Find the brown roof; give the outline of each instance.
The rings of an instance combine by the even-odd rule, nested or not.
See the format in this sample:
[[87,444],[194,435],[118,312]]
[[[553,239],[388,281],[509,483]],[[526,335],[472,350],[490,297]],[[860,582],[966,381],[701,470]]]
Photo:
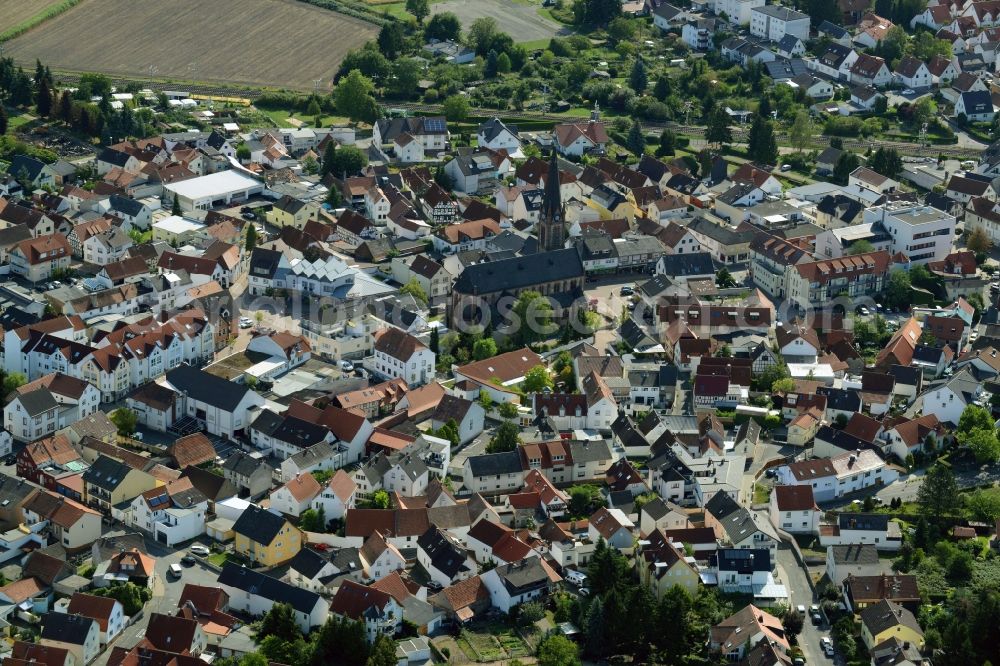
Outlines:
[[55,582],[75,573],[74,569],[64,560],[37,550],[29,555],[22,572],[23,577],[33,577],[37,578],[47,585],[51,585]]
[[228,596],[226,592],[219,587],[205,586],[188,583],[184,587],[181,595],[178,601],[178,607],[182,607],[189,602],[201,613],[207,613],[214,610],[220,610],[228,605]]
[[22,241],[17,247],[21,254],[25,257],[29,264],[34,265],[64,257],[69,257],[71,252],[70,246],[65,236],[60,233],[52,234]]
[[868,442],[874,442],[877,435],[882,426],[880,422],[864,414],[858,413],[854,413],[849,420],[843,429],[847,433]]
[[790,486],[775,486],[773,491],[776,498],[777,508],[781,511],[794,511],[817,510],[811,486],[807,485],[794,485]]
[[876,359],[876,366],[881,367],[894,364],[909,366],[912,360],[914,350],[921,336],[921,327],[918,321],[911,317],[891,338],[884,348],[880,351]]
[[35,643],[30,643],[18,640],[14,642],[12,654],[14,659],[20,660],[26,663],[35,663],[44,664],[47,666],[64,666],[70,654],[68,649]]
[[569,146],[581,136],[586,136],[593,144],[606,144],[609,140],[603,122],[589,120],[558,124],[553,129],[554,135],[559,144],[565,147]]
[[352,495],[356,492],[357,486],[351,476],[341,469],[336,472],[331,478],[328,484],[328,488],[343,502],[346,504]]
[[155,613],[150,613],[150,618],[143,639],[155,648],[172,652],[182,652],[191,651],[199,626],[197,621],[181,617]]
[[456,244],[471,240],[476,240],[498,235],[501,231],[499,224],[495,221],[491,219],[481,219],[456,224],[452,224],[442,228],[438,233],[439,236],[452,244]]
[[883,274],[887,272],[890,262],[890,255],[884,251],[878,251],[872,253],[846,256],[838,258],[798,264],[794,267],[800,275],[808,281],[823,284],[835,279],[855,280],[858,275],[871,274]]
[[207,462],[215,461],[216,452],[212,443],[203,433],[198,432],[178,439],[168,448],[168,454],[174,461],[178,468],[182,469],[189,465],[197,466]]
[[360,619],[369,608],[375,607],[382,609],[389,603],[392,597],[389,593],[348,580],[344,580],[330,604],[330,612],[353,619]]
[[394,598],[400,605],[413,595],[411,591],[397,569],[388,575],[372,583],[371,588],[388,594]]
[[25,448],[25,453],[37,467],[49,462],[61,465],[80,459],[80,456],[64,435],[56,435],[28,444]]
[[109,565],[108,570],[115,573],[122,572],[128,572],[137,576],[146,577],[152,576],[154,572],[155,561],[152,557],[134,548],[133,549],[117,553],[111,557],[111,561]]
[[845,582],[845,586],[855,604],[860,603],[869,603],[885,599],[896,601],[914,601],[920,599],[916,575],[893,575],[859,576],[849,575]]
[[478,575],[449,586],[431,597],[430,601],[436,605],[448,608],[453,611],[458,611],[474,604],[488,600],[490,596],[489,592]]
[[908,447],[912,447],[923,441],[926,436],[932,432],[936,431],[940,425],[937,416],[933,414],[928,414],[917,418],[898,423],[893,428]]
[[422,342],[413,336],[395,327],[389,327],[377,333],[374,348],[377,351],[404,362],[408,361],[416,352],[427,348]]
[[322,488],[310,473],[299,474],[286,483],[283,488],[287,489],[296,501],[301,502],[312,499],[321,492]]
[[461,366],[456,370],[463,375],[482,383],[489,383],[495,378],[503,382],[508,382],[523,377],[527,371],[536,366],[542,364],[542,360],[540,356],[528,348],[522,348],[487,359]]
[[112,598],[93,595],[77,592],[71,598],[66,611],[71,614],[80,615],[97,621],[102,632],[107,632],[108,624],[117,601]]
[[60,372],[55,372],[44,376],[32,382],[27,383],[15,389],[20,396],[43,387],[48,389],[51,393],[73,398],[78,400],[89,385],[86,381],[69,376]]

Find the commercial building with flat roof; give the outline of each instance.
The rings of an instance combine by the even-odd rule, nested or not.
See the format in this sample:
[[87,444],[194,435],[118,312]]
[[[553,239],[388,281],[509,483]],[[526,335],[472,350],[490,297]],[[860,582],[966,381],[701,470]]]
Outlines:
[[227,170],[170,184],[164,186],[164,200],[172,204],[175,194],[183,211],[205,210],[246,200],[251,196],[264,193],[264,183],[235,170]]

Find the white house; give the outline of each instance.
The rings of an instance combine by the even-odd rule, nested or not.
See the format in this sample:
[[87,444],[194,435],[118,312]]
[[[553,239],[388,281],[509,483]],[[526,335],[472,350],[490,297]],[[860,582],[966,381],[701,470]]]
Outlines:
[[76,614],[50,612],[42,618],[42,627],[38,643],[44,646],[65,649],[73,655],[75,662],[82,665],[91,663],[100,654],[100,630],[99,623],[91,618]]
[[229,595],[229,608],[258,618],[267,613],[275,603],[286,603],[292,606],[293,616],[299,629],[304,633],[323,625],[328,617],[330,610],[330,604],[317,594],[294,586],[288,583],[249,568],[226,562],[218,578],[218,585]]
[[516,126],[506,124],[498,118],[494,117],[479,126],[477,133],[478,146],[488,148],[495,151],[503,149],[513,157],[521,148],[521,143],[518,131]]
[[769,504],[769,520],[775,527],[787,532],[795,534],[814,534],[818,532],[819,520],[822,514],[816,505],[811,485],[786,486],[775,486],[771,494]]
[[848,452],[829,458],[824,458],[796,462],[777,468],[776,475],[777,481],[784,485],[808,485],[812,487],[814,499],[818,502],[829,501],[846,494],[890,484],[898,478],[898,473],[886,464],[878,454],[869,449],[864,449],[859,452]]
[[[73,594],[65,608],[65,613],[80,615],[90,618],[99,624],[99,640],[102,645],[106,645],[117,637],[125,627],[125,618],[123,605],[115,599],[78,592]],[[55,610],[59,611],[61,607],[57,606]]]
[[420,386],[435,378],[435,354],[414,336],[394,327],[389,327],[376,334],[374,349],[374,367],[370,368],[376,374],[386,378],[401,378],[411,387]]
[[894,75],[897,81],[902,85],[908,88],[915,89],[921,89],[929,87],[933,84],[933,77],[926,64],[922,61],[912,56],[904,56],[897,66]]
[[754,36],[774,42],[779,42],[787,35],[791,35],[805,41],[809,39],[810,20],[808,15],[780,5],[766,5],[752,8],[750,15],[750,33]]
[[548,593],[550,586],[562,579],[539,557],[529,557],[519,562],[507,564],[493,568],[481,575],[482,582],[489,592],[492,607],[508,614],[515,605],[541,598]]
[[284,514],[297,517],[310,508],[314,499],[320,494],[322,489],[320,485],[310,473],[298,475],[270,494],[270,507],[279,511]]
[[923,393],[918,399],[922,407],[922,415],[933,415],[941,422],[957,425],[964,409],[971,404],[977,404],[985,393],[982,385],[968,368],[963,368],[944,383]]
[[472,558],[468,556],[466,549],[462,543],[447,531],[432,526],[417,539],[417,561],[429,575],[431,580],[443,587],[469,578],[476,573],[478,568]]
[[997,108],[993,105],[991,93],[987,91],[969,91],[961,94],[955,103],[953,116],[957,118],[963,116],[970,121],[981,122],[989,122],[993,120]]
[[203,494],[191,487],[190,483],[178,482],[166,486],[162,486],[142,493],[134,498],[131,503],[131,509],[127,515],[131,527],[138,529],[150,535],[152,539],[171,547],[179,543],[190,540],[205,533],[208,508],[208,500]]
[[233,439],[247,432],[251,422],[251,410],[264,406],[264,398],[244,385],[236,384],[187,364],[183,364],[166,373],[165,384],[177,393],[180,399],[182,412],[201,424],[208,433]]
[[348,509],[354,508],[355,504],[357,486],[351,476],[342,470],[337,470],[328,483],[312,501],[312,508],[316,510],[322,510],[327,520],[342,519]]
[[879,550],[890,551],[898,551],[902,544],[902,535],[899,523],[890,520],[890,516],[883,514],[845,513],[838,514],[836,525],[821,525],[819,534],[821,546],[861,544],[872,544]]
[[[100,406],[100,391],[90,383],[56,371],[18,388],[8,404],[4,408],[4,426],[11,436],[18,441],[33,441],[47,436],[93,414]],[[7,438],[0,436],[0,443]]]
[[485,411],[479,402],[446,394],[441,399],[431,417],[431,426],[435,429],[439,429],[453,419],[458,426],[459,444],[464,445],[471,441],[484,430]]
[[725,13],[732,25],[745,25],[751,22],[752,10],[765,6],[765,0],[716,0],[714,3],[714,10],[715,14],[720,16]]

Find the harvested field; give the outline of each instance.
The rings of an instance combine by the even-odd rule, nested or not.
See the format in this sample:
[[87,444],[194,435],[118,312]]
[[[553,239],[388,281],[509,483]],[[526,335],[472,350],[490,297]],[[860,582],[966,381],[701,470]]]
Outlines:
[[[377,35],[377,27],[347,16],[291,0],[91,0],[86,1],[6,44],[4,53],[23,63],[34,63],[36,57],[56,71],[99,72],[117,76],[143,78],[151,75],[158,79],[250,85],[312,90],[318,78],[322,89],[327,91],[345,53]],[[0,0],[3,4],[26,0]]]
[[29,19],[50,6],[59,4],[60,0],[0,0],[0,34],[7,30],[16,26]]
[[538,14],[539,5],[519,3],[512,0],[447,0],[431,4],[431,13],[452,12],[460,19],[464,30],[468,29],[476,18],[490,17],[495,19],[499,29],[512,37],[515,42],[532,42],[571,32],[566,27]]

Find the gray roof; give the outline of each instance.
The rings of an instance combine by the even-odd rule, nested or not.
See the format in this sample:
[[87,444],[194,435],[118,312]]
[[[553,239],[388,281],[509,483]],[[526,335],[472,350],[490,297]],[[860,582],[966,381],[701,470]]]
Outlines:
[[498,118],[494,117],[479,125],[478,134],[483,136],[486,141],[491,141],[506,130],[517,136],[518,132],[517,126],[506,124]]
[[706,236],[724,245],[733,245],[745,243],[749,243],[753,236],[753,232],[747,231],[737,231],[729,227],[720,225],[712,222],[704,217],[697,217],[688,224],[687,228],[693,232]]
[[466,460],[473,475],[477,477],[501,474],[510,474],[519,473],[523,470],[520,455],[517,451],[506,452],[471,456]]
[[573,247],[557,250],[467,266],[454,285],[454,290],[463,294],[489,293],[507,290],[514,291],[536,284],[578,278],[584,276],[584,268],[577,252]]
[[834,563],[839,564],[874,565],[879,565],[879,560],[878,553],[874,544],[853,544],[851,545],[837,545],[829,546],[828,551]]
[[232,412],[239,404],[250,390],[247,386],[231,382],[185,363],[166,373],[167,382],[178,391],[184,394],[189,398],[214,406],[226,412]]
[[497,567],[495,571],[510,593],[514,595],[524,592],[536,587],[548,585],[548,575],[543,568],[540,557],[529,557],[519,562],[507,564]]
[[135,216],[142,212],[144,208],[144,204],[136,200],[131,198],[114,194],[109,197],[109,202],[112,210],[120,211],[130,216]]
[[48,389],[44,387],[18,395],[17,398],[22,406],[30,417],[34,417],[51,410],[57,408],[58,404]]
[[883,531],[887,530],[889,521],[889,516],[885,514],[840,513],[838,517],[838,526],[843,530],[852,530]]
[[600,440],[571,441],[568,446],[573,461],[577,464],[590,462],[610,460],[612,456],[608,442],[602,439]]
[[74,614],[54,612],[49,612],[43,618],[40,638],[81,646],[85,644],[88,635],[96,621],[91,618]]
[[6,507],[11,505],[18,506],[32,493],[37,489],[37,487],[21,478],[9,476],[5,474],[0,474],[0,505]]
[[240,534],[257,543],[267,545],[271,544],[286,524],[286,520],[278,514],[251,504],[240,515],[233,527],[235,533]]
[[660,260],[662,269],[661,274],[673,277],[714,274],[715,270],[711,254],[706,252],[697,252],[699,253],[665,255]]
[[104,455],[100,455],[88,469],[82,475],[83,481],[108,491],[116,489],[132,469],[124,463]]
[[912,613],[901,605],[887,599],[883,599],[876,603],[868,605],[860,611],[860,617],[862,622],[868,629],[872,636],[876,636],[881,633],[899,625],[906,626],[923,636],[923,630]]
[[230,562],[225,564],[218,578],[219,585],[230,586],[275,602],[287,603],[298,612],[310,614],[321,599],[318,595],[302,588],[289,584],[267,575]]
[[469,571],[465,549],[459,544],[453,541],[447,533],[437,528],[432,526],[417,539],[417,546],[424,551],[430,561],[432,566],[449,578],[453,579],[464,571]]
[[299,573],[307,579],[313,579],[330,561],[324,556],[310,548],[302,548],[289,563],[289,568]]
[[778,5],[765,5],[765,6],[754,8],[753,11],[767,15],[784,21],[805,20],[809,19],[808,15],[786,7]]
[[746,549],[724,548],[718,550],[710,556],[710,563],[716,567],[718,571],[735,571],[739,573],[766,572],[771,571],[770,551],[766,548],[756,549]]

